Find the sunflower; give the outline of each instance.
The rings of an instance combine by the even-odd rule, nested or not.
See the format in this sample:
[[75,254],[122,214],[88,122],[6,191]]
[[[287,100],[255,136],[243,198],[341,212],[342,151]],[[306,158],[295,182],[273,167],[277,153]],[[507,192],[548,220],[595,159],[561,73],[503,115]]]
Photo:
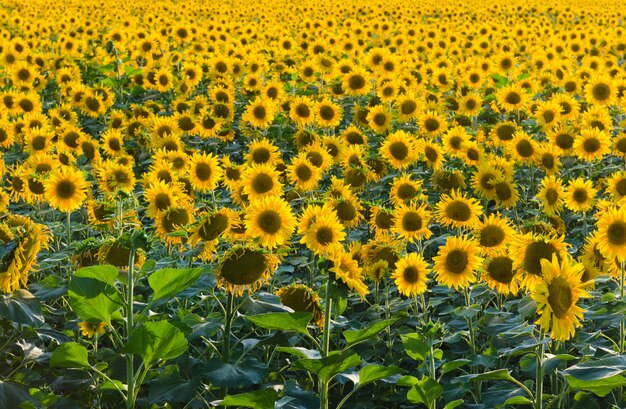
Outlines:
[[282,193],[282,185],[279,180],[280,174],[272,164],[266,164],[258,165],[254,164],[247,167],[243,172],[242,179],[243,192],[250,200],[254,200],[269,196],[280,196]]
[[484,254],[489,255],[507,246],[511,240],[515,238],[515,232],[511,221],[507,218],[498,214],[492,214],[477,223],[472,227],[473,233],[479,243]]
[[333,163],[333,159],[326,148],[318,142],[314,142],[308,146],[304,149],[307,158],[313,166],[317,167],[323,173],[331,167]]
[[272,196],[265,196],[267,197],[252,201],[246,210],[245,221],[246,230],[251,237],[258,238],[263,247],[274,248],[283,244],[291,237],[295,228],[296,220],[288,203],[278,197]]
[[466,188],[465,178],[462,172],[458,169],[452,170],[437,169],[433,173],[431,177],[431,187],[438,191],[449,192],[456,190],[460,190]]
[[50,151],[53,146],[53,142],[52,142],[54,134],[48,130],[44,128],[34,128],[26,131],[24,135],[24,150],[32,154],[37,153],[45,153]]
[[470,117],[475,117],[481,112],[482,108],[482,100],[480,96],[476,93],[468,93],[459,101],[460,110],[459,112],[463,115]]
[[93,323],[85,321],[81,321],[79,324],[79,328],[82,335],[87,338],[92,338],[95,336],[99,336],[105,334],[105,329],[108,324],[105,322]]
[[538,143],[529,135],[523,131],[517,131],[514,138],[508,147],[511,154],[517,163],[530,165],[534,163],[537,157],[538,151]]
[[562,165],[560,158],[561,151],[555,146],[549,143],[543,143],[539,145],[538,154],[538,162],[547,175],[558,173]]
[[347,198],[334,200],[333,207],[340,221],[348,228],[352,228],[358,226],[361,222],[363,217],[362,212],[362,207],[358,200],[352,197]]
[[540,317],[536,323],[546,330],[551,327],[551,338],[557,341],[565,341],[571,339],[575,332],[575,328],[582,326],[583,310],[575,304],[583,297],[592,297],[582,287],[581,279],[584,268],[582,264],[566,258],[561,260],[554,254],[550,260],[545,259],[541,261],[542,278],[532,289],[531,298],[537,302],[537,312]]
[[183,244],[186,240],[186,236],[171,235],[173,233],[182,230],[186,230],[187,226],[192,224],[194,221],[194,211],[192,206],[188,203],[182,202],[182,204],[175,206],[171,206],[158,213],[155,220],[156,232],[158,236],[168,244]]
[[433,141],[421,140],[418,143],[419,148],[418,149],[419,153],[422,155],[430,167],[434,170],[440,169],[443,165],[445,159],[443,151],[441,145]]
[[419,114],[419,101],[417,97],[413,95],[405,93],[397,97],[394,105],[395,105],[397,111],[398,121],[403,122],[407,122],[417,118]]
[[287,166],[287,173],[290,181],[299,189],[306,191],[310,191],[316,188],[322,175],[317,167],[313,166],[306,156],[306,153],[300,153],[298,156],[294,157],[290,165]]
[[517,295],[519,288],[519,277],[515,269],[513,269],[513,259],[507,255],[506,251],[496,251],[494,256],[484,260],[483,273],[480,277],[484,280],[488,287],[496,291],[500,294],[506,295],[510,294]]
[[220,182],[223,176],[223,170],[220,166],[218,158],[209,152],[209,154],[196,152],[190,158],[188,171],[189,179],[193,188],[198,191],[204,192],[216,189]]
[[322,128],[334,128],[340,124],[343,116],[343,111],[341,107],[335,103],[327,99],[318,102],[315,106],[315,116],[317,125]]
[[409,297],[417,296],[424,293],[427,288],[427,280],[429,272],[429,267],[427,262],[418,253],[410,253],[398,260],[395,270],[391,277],[393,278],[400,294]]
[[604,106],[614,104],[616,101],[617,93],[612,79],[607,77],[597,76],[590,79],[587,83],[584,89],[585,97],[586,101],[591,104]]
[[457,126],[450,129],[443,135],[442,139],[442,143],[444,152],[451,156],[456,157],[461,156],[467,143],[469,142],[470,137],[469,135],[462,126]]
[[358,127],[353,124],[351,124],[341,133],[341,137],[344,139],[347,144],[352,145],[361,145],[368,146],[368,137]]
[[413,164],[415,161],[417,156],[417,152],[415,140],[413,136],[403,131],[397,131],[388,135],[382,144],[379,151],[380,155],[386,159],[390,163],[392,167],[398,170],[402,170]]
[[278,147],[276,146],[266,138],[254,139],[248,146],[248,152],[244,156],[244,161],[250,164],[273,164],[279,161],[281,157]]
[[608,259],[616,259],[621,263],[626,262],[626,208],[622,206],[618,208],[612,207],[604,211],[597,223],[597,246],[599,251]]
[[626,195],[626,171],[619,171],[614,173],[610,176],[606,182],[608,186],[606,189],[613,199],[614,201],[618,202],[623,199]]
[[225,252],[220,259],[218,267],[215,271],[216,280],[219,286],[236,295],[242,295],[245,290],[251,293],[257,290],[273,275],[280,263],[279,257],[255,245],[235,245]]
[[509,144],[514,138],[515,134],[519,131],[518,125],[513,122],[509,121],[501,122],[492,128],[489,134],[489,141],[495,146],[505,146]]
[[159,213],[172,206],[177,206],[182,203],[190,201],[189,200],[188,196],[183,193],[182,184],[178,183],[170,183],[160,180],[150,182],[147,186],[144,186],[144,199],[147,203],[146,212],[149,217],[156,218]]
[[509,209],[514,208],[517,203],[519,199],[519,193],[516,186],[515,182],[510,178],[503,178],[495,181],[494,186],[494,192],[495,194],[493,198],[495,201],[497,206]]
[[542,126],[543,130],[549,129],[559,122],[561,113],[561,106],[557,102],[551,101],[544,101],[538,105],[536,110],[534,114],[537,124]]
[[336,249],[329,257],[334,266],[330,268],[330,272],[334,273],[335,278],[342,281],[344,283],[351,289],[359,294],[363,300],[368,292],[369,292],[367,286],[362,279],[362,268],[358,265],[357,261],[352,258],[351,254],[341,249]]
[[308,312],[313,314],[313,320],[322,330],[324,323],[324,309],[321,307],[320,298],[314,290],[303,284],[296,284],[294,283],[278,289],[275,293],[279,298],[282,304],[290,308],[296,312]]
[[35,223],[29,217],[8,213],[0,218],[0,242],[3,248],[11,251],[1,253],[0,262],[0,290],[6,293],[11,293],[27,285],[29,273],[36,267],[36,257],[40,250],[48,248],[51,235],[45,225]]
[[555,253],[560,259],[564,257],[567,244],[564,243],[564,237],[547,236],[533,233],[528,233],[518,236],[511,244],[510,250],[509,254],[513,257],[515,263],[513,268],[525,274],[523,280],[523,285],[529,289],[542,277],[541,263],[541,259],[550,260]]
[[418,118],[417,122],[420,129],[425,133],[435,136],[446,132],[448,125],[445,119],[442,114],[434,110],[425,110]]
[[315,111],[314,112],[315,105],[313,101],[309,98],[305,96],[297,96],[292,99],[290,105],[290,109],[289,116],[293,122],[295,122],[298,127],[303,128],[312,123],[314,119]]
[[446,244],[439,249],[437,257],[433,257],[435,277],[438,283],[457,289],[468,286],[476,281],[476,273],[478,268],[482,264],[483,259],[480,255],[480,248],[477,242],[464,236],[460,237],[455,236],[451,236],[446,239]]
[[382,105],[377,105],[369,109],[366,118],[367,123],[374,132],[378,134],[382,134],[391,129],[392,117],[391,113]]
[[342,87],[345,91],[346,95],[355,96],[360,96],[367,95],[371,89],[371,82],[369,74],[364,70],[359,68],[355,68],[348,73],[343,76],[342,81]]
[[323,211],[322,209],[310,223],[303,236],[300,243],[305,244],[313,253],[321,255],[329,255],[337,246],[341,247],[341,243],[345,238],[344,227],[338,219],[336,215],[333,211]]
[[395,218],[393,210],[384,207],[382,206],[376,205],[370,208],[370,212],[371,216],[370,217],[369,224],[374,230],[376,236],[383,236],[390,233],[395,223]]
[[213,212],[203,212],[199,217],[199,222],[188,229],[190,234],[189,239],[189,244],[194,249],[198,244],[203,243],[202,251],[198,256],[204,261],[210,261],[216,252],[219,239],[239,222],[239,216],[234,210],[227,208],[222,208]]
[[413,202],[408,205],[399,205],[395,212],[395,222],[392,230],[405,240],[410,240],[414,241],[428,239],[432,234],[428,226],[433,216],[424,204],[419,205],[415,202]]
[[518,84],[513,84],[506,86],[499,89],[495,96],[498,104],[501,108],[508,112],[513,112],[523,110],[528,100],[528,96],[524,89]]
[[458,191],[452,191],[451,195],[443,194],[436,206],[436,219],[443,225],[452,228],[457,228],[470,227],[478,222],[478,218],[482,213],[482,207],[476,199],[472,198],[468,198]]
[[123,165],[108,161],[93,167],[99,182],[99,186],[104,192],[111,193],[115,193],[121,190],[129,193],[133,192],[136,180],[133,170],[132,165]]
[[255,100],[248,105],[242,118],[243,121],[248,123],[255,127],[262,129],[267,129],[274,120],[275,114],[276,114],[274,105],[271,101],[257,97]]
[[82,172],[76,169],[65,167],[60,169],[53,171],[44,183],[45,195],[51,206],[63,212],[70,212],[79,209],[87,196],[89,186]]
[[580,135],[576,139],[574,143],[573,148],[579,158],[583,161],[592,161],[598,159],[602,159],[602,157],[610,152],[610,137],[606,132],[593,128],[581,129]]
[[597,193],[597,190],[595,189],[591,180],[586,180],[582,178],[578,178],[571,181],[565,191],[565,204],[567,208],[574,212],[583,213],[590,211],[593,207]]
[[561,180],[556,178],[553,174],[542,179],[541,187],[537,194],[537,198],[541,199],[543,213],[550,216],[554,216],[560,214],[564,204],[564,189]]

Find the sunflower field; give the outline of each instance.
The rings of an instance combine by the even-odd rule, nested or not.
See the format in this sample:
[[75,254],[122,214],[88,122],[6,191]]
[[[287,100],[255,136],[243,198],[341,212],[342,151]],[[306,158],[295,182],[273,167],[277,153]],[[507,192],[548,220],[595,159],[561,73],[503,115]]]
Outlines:
[[253,408],[257,409],[482,408],[626,408],[626,43],[626,0],[537,1],[331,0],[322,1],[82,0],[0,1],[0,408]]

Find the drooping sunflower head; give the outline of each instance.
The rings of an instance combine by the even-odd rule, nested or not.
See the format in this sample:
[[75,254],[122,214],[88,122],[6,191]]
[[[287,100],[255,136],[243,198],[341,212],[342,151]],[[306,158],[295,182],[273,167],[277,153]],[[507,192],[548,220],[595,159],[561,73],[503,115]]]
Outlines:
[[192,207],[186,204],[175,206],[170,206],[163,211],[158,213],[155,222],[157,233],[160,237],[163,240],[170,244],[182,244],[186,239],[186,235],[171,235],[176,232],[184,230],[189,224],[193,223],[194,219]]
[[309,312],[313,314],[313,321],[321,328],[323,328],[324,322],[324,312],[321,306],[321,300],[315,291],[309,287],[303,284],[291,284],[278,290],[274,293],[280,298],[281,303],[297,312]]
[[[131,250],[128,242],[122,238],[120,238],[107,240],[100,245],[97,257],[101,264],[107,264],[112,265],[121,270],[127,270],[129,266],[129,258]],[[145,253],[143,249],[138,249],[134,261],[134,266],[139,269],[145,260]]]
[[352,258],[350,253],[346,252],[342,248],[338,248],[329,256],[334,266],[330,268],[330,272],[334,274],[335,279],[343,283],[358,294],[363,298],[369,292],[367,286],[362,279],[362,268],[358,265],[357,261]]
[[259,247],[251,245],[244,246],[240,245],[236,245],[223,254],[220,260],[218,268],[215,272],[216,278],[219,286],[225,288],[230,292],[236,295],[241,295],[246,290],[253,292],[262,286],[276,270],[281,260],[275,255]]

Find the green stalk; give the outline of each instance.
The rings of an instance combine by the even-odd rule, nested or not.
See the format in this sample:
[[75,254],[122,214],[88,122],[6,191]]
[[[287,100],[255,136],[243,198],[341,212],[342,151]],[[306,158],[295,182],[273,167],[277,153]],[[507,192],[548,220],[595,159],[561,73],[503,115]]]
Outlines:
[[540,345],[537,346],[536,356],[537,360],[536,379],[535,409],[542,409],[543,391],[543,377],[544,377],[542,365],[544,359],[545,349],[545,345],[543,341],[545,334],[543,330],[540,330],[540,337],[539,339]]
[[[225,326],[223,335],[222,346],[222,360],[224,363],[228,363],[230,359],[230,343],[232,323],[233,318],[234,306],[234,296],[232,292],[228,291],[227,301],[225,315]],[[222,388],[221,393],[222,398],[228,394],[228,388]]]
[[[330,337],[331,333],[330,326],[332,306],[332,300],[328,285],[327,283],[325,298],[324,324],[322,346],[322,357],[327,357],[330,351]],[[320,381],[319,387],[320,403],[320,409],[328,409],[329,405],[328,392],[329,386],[328,382]]]
[[66,227],[67,241],[66,245],[69,246],[71,242],[72,231],[71,226],[71,212],[68,211],[66,214]]
[[[625,351],[625,320],[623,316],[620,322],[619,347],[619,352],[623,354]],[[623,301],[624,297],[625,289],[624,290],[625,273],[626,263],[621,261],[621,266],[620,289],[620,301]]]
[[[127,282],[127,295],[126,299],[127,303],[126,310],[127,317],[126,322],[126,332],[127,342],[132,336],[134,324],[134,312],[133,308],[134,300],[133,296],[134,290],[134,265],[136,249],[131,246],[129,257],[129,262]],[[133,409],[135,405],[135,381],[133,357],[133,353],[127,353],[126,356],[127,382],[127,394],[126,407],[129,409]]]

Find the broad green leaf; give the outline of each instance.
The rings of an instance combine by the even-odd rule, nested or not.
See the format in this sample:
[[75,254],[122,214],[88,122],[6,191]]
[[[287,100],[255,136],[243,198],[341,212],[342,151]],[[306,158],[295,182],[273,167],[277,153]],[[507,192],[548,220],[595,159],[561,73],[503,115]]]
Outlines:
[[386,328],[398,320],[398,318],[394,318],[377,322],[370,326],[369,327],[357,330],[348,330],[343,332],[343,335],[346,340],[347,344],[346,348],[349,348],[355,345],[365,341],[374,337]]
[[576,390],[582,390],[591,392],[601,397],[603,397],[610,393],[615,388],[626,386],[626,378],[620,375],[616,375],[606,378],[595,380],[581,380],[567,374],[565,377],[571,389]]
[[300,347],[276,347],[276,351],[280,352],[284,352],[296,356],[300,358],[305,358],[316,359],[321,358],[320,352],[316,350],[312,350]]
[[52,354],[50,360],[50,366],[55,367],[82,368],[89,368],[90,366],[88,359],[88,352],[85,347],[75,342],[69,342],[59,346]]
[[247,316],[248,319],[258,326],[262,328],[275,330],[292,331],[298,332],[303,334],[307,334],[307,326],[312,317],[312,314],[307,312],[299,312],[291,313],[281,312],[279,313],[270,313]]
[[28,390],[22,385],[18,383],[7,381],[0,380],[0,408],[16,408],[24,402],[33,402],[33,398],[29,394]]
[[256,409],[273,409],[278,396],[278,392],[272,388],[266,388],[266,389],[234,395],[226,396],[222,402],[220,402],[220,406],[224,406],[228,407],[231,406],[248,407]]
[[401,337],[406,353],[413,359],[417,361],[424,361],[430,355],[430,351],[431,347],[430,342],[426,337],[421,334],[415,333],[403,335]]
[[202,274],[203,270],[202,268],[179,269],[167,268],[153,272],[148,278],[148,283],[154,292],[152,300],[156,300],[170,298],[194,284]]
[[111,390],[115,391],[120,390],[125,391],[127,390],[127,386],[120,381],[118,380],[112,380],[110,381],[106,381],[99,386],[98,389],[101,390]]
[[0,316],[14,322],[34,327],[40,327],[45,321],[42,312],[41,302],[28,291],[24,289],[20,289],[10,294],[4,294],[0,295]]
[[[72,309],[82,320],[96,322],[105,322],[110,323],[113,314],[122,308],[123,302],[120,295],[112,284],[106,283],[103,279],[110,280],[111,270],[106,269],[100,270],[80,269],[71,278],[68,288],[69,301]],[[96,275],[100,278],[95,278],[89,275]],[[115,273],[117,276],[117,269]]]
[[231,388],[240,388],[249,387],[253,385],[260,384],[265,378],[267,374],[267,366],[263,363],[255,359],[250,358],[235,364],[225,363],[219,359],[211,359],[205,364],[204,374],[211,384],[218,387]]
[[430,377],[424,376],[412,387],[407,394],[407,399],[413,403],[422,403],[430,407],[431,407],[436,400],[443,394],[443,387],[436,381]]
[[370,383],[383,379],[387,378],[394,375],[400,374],[406,372],[402,369],[401,369],[394,365],[386,367],[379,365],[369,365],[360,369],[359,374],[359,382],[357,388],[360,388]]
[[318,376],[322,382],[329,382],[333,377],[350,368],[361,364],[361,358],[355,353],[348,351],[336,352],[324,358],[314,359],[300,359],[294,363],[293,368],[298,369],[303,369],[318,375]]
[[477,374],[465,375],[454,378],[451,382],[454,383],[464,383],[473,380],[487,381],[500,380],[515,381],[515,379],[510,375],[510,371],[505,369],[500,369],[492,371]]
[[510,398],[509,398],[504,402],[504,406],[517,405],[532,405],[533,401],[526,397],[522,396],[514,396]]
[[124,348],[124,352],[135,354],[142,358],[145,366],[149,366],[161,359],[169,359],[174,358],[182,354],[187,348],[187,341],[182,333],[178,328],[166,321],[158,321],[156,322],[147,322],[134,331],[126,346]]
[[450,402],[444,406],[444,409],[452,409],[456,408],[460,406],[464,403],[463,399],[458,399]]
[[332,316],[339,316],[344,312],[347,307],[347,299],[349,294],[349,290],[347,286],[341,283],[336,282],[328,279],[327,286],[327,291],[329,291],[329,295],[332,299]]
[[607,379],[626,371],[626,356],[622,355],[616,355],[592,361],[588,361],[578,365],[573,366],[563,371],[564,374],[569,375],[577,379],[589,381],[596,380]]
[[118,269],[111,265],[99,265],[95,266],[85,267],[75,271],[72,277],[92,278],[103,282],[111,285],[115,285],[115,282],[119,274]]
[[200,376],[196,376],[191,379],[184,379],[179,372],[178,366],[170,365],[165,368],[158,376],[149,382],[148,399],[149,403],[184,402],[190,401],[194,396],[200,384]]
[[442,373],[444,374],[450,372],[454,370],[462,367],[471,362],[469,359],[466,359],[462,358],[453,361],[444,363],[442,366]]

